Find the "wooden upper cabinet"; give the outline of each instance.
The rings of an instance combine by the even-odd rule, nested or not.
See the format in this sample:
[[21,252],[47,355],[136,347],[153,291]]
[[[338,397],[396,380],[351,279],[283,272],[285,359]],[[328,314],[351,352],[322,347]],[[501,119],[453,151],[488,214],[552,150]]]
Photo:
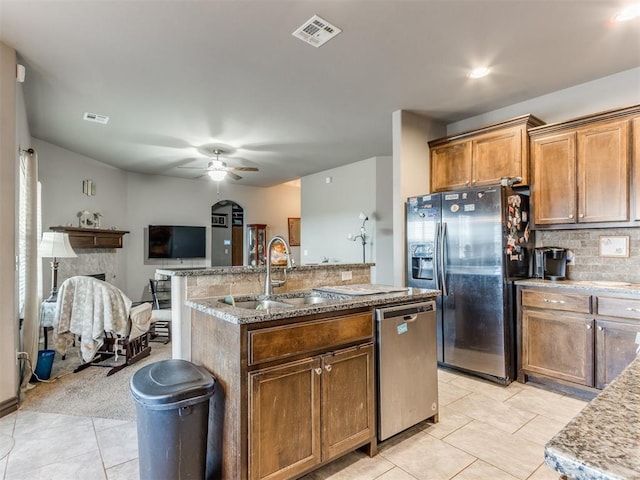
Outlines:
[[639,176],[636,167],[634,180],[631,179],[633,146],[637,139],[632,138],[632,132],[640,136],[640,128],[632,129],[632,117],[640,112],[640,106],[612,111],[580,118],[567,122],[544,126],[530,130],[533,175],[532,192],[534,226],[595,224],[610,225],[614,222],[627,225],[631,219],[631,194],[635,195],[633,213],[638,218],[640,193],[636,187]]
[[602,125],[578,131],[577,135],[578,141],[578,222],[600,222],[623,221],[629,220],[629,194],[630,152],[629,120],[606,123]]
[[526,149],[528,139],[526,129],[522,127],[518,127],[499,132],[483,135],[472,141],[473,162],[471,186],[482,186],[499,184],[502,177],[522,177],[523,181],[528,178],[528,161],[523,161],[522,148]]
[[527,115],[451,137],[429,141],[431,168],[431,191],[436,192],[499,184],[502,177],[522,177],[522,184],[529,184],[529,147],[527,130],[532,127],[542,125],[542,121],[531,115]]
[[470,141],[464,141],[431,149],[431,183],[433,192],[467,188],[470,186],[471,169],[471,158],[472,146]]
[[532,140],[533,173],[532,192],[532,201],[534,213],[535,223],[539,225],[562,223],[574,223],[575,217],[577,192],[576,175],[576,137],[574,133],[564,134],[538,138]]

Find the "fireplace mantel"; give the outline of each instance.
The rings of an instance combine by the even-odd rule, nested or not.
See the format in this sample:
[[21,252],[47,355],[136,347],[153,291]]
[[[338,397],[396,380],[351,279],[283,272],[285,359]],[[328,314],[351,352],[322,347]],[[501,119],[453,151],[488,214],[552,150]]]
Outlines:
[[62,226],[54,226],[49,229],[55,231],[68,233],[71,246],[75,249],[92,248],[106,248],[110,249],[123,247],[123,236],[130,231],[92,228],[86,228]]

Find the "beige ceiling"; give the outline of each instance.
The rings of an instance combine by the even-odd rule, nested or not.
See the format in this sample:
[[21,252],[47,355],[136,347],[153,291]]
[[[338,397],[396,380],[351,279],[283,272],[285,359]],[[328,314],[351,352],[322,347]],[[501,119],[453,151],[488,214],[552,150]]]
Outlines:
[[[241,172],[243,185],[270,185],[378,155],[391,155],[391,118],[393,110],[408,109],[448,123],[628,69],[640,66],[640,24],[637,20],[613,26],[608,20],[624,2],[596,0],[335,0],[211,0],[207,1],[109,0],[0,0],[0,40],[17,50],[20,62],[26,66],[25,99],[32,136],[129,171],[188,177],[201,173],[176,166],[207,166],[207,154],[215,145],[229,151],[221,159],[232,165],[257,166],[261,172]],[[308,45],[290,35],[315,13],[342,29],[342,33],[319,49]],[[474,82],[466,77],[469,68],[488,63],[494,72],[488,77]],[[107,126],[82,121],[84,111],[110,116]]]

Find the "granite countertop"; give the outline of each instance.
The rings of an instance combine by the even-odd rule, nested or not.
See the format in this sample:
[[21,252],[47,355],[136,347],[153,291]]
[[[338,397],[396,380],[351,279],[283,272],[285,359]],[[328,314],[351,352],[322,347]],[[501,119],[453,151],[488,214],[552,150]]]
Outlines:
[[[287,308],[278,308],[259,310],[240,308],[224,303],[225,296],[187,300],[185,304],[194,309],[236,324],[244,324],[283,319],[328,312],[336,312],[353,308],[410,303],[434,299],[442,292],[438,290],[408,288],[404,291],[365,295],[348,296],[308,290],[297,292],[284,293],[270,296],[269,299],[278,300],[294,297],[315,295],[324,297],[329,300],[323,303],[298,305]],[[240,295],[234,297],[235,302],[264,298],[262,295]]]
[[[158,274],[170,276],[194,276],[251,273],[262,273],[266,272],[266,266],[253,267],[251,266],[226,266],[222,267],[215,267],[169,268],[159,268],[155,270]],[[297,265],[289,271],[308,271],[322,269],[342,269],[368,267],[375,266],[375,263],[319,263],[317,264]],[[283,269],[283,266],[272,266],[272,269]]]
[[593,400],[560,432],[548,442],[545,448],[545,461],[550,467],[573,480],[601,480],[640,479],[640,357],[637,357],[622,373]]
[[587,290],[591,291],[595,290],[616,293],[632,294],[640,296],[640,284],[634,284],[626,282],[606,281],[590,281],[568,280],[561,280],[555,281],[531,278],[533,279],[524,279],[515,281],[515,285],[522,286],[553,288],[562,288],[580,290]]

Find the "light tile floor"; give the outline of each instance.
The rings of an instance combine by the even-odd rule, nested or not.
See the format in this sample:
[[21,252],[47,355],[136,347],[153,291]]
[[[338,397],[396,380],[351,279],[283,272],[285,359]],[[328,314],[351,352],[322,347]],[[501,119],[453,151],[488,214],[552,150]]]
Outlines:
[[[440,369],[439,376],[440,420],[437,424],[424,422],[380,444],[378,456],[371,458],[360,452],[353,452],[308,475],[303,479],[364,480],[446,480],[511,480],[516,479],[557,480],[560,476],[543,463],[543,445],[586,405],[584,401],[528,385],[514,383],[505,387],[472,377]],[[0,419],[0,456],[9,451],[0,461],[0,479],[11,480],[72,480],[134,480],[138,479],[137,436],[136,423],[90,417],[81,417],[20,410]]]

